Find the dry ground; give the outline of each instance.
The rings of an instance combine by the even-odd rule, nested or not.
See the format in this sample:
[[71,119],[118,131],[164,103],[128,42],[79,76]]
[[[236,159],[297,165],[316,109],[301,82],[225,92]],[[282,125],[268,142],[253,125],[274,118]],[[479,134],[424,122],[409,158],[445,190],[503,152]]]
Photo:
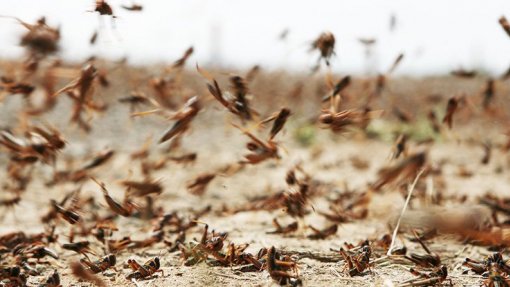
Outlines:
[[[259,248],[272,246],[289,251],[310,251],[332,256],[337,255],[332,249],[338,249],[346,242],[357,244],[360,240],[377,239],[390,232],[388,226],[403,207],[404,197],[396,186],[387,187],[373,198],[367,218],[340,225],[337,234],[324,240],[310,240],[305,237],[311,232],[303,226],[310,224],[320,228],[329,223],[314,211],[301,221],[301,230],[291,236],[265,234],[273,228],[271,221],[276,217],[285,224],[293,221],[283,210],[246,212],[225,216],[219,212],[223,206],[240,206],[256,196],[270,194],[286,188],[285,177],[286,171],[300,161],[307,172],[327,186],[327,195],[311,201],[315,210],[327,210],[326,200],[347,189],[363,192],[377,177],[377,170],[388,165],[394,136],[401,130],[420,130],[425,125],[420,107],[410,111],[416,118],[413,124],[401,124],[389,114],[371,124],[371,130],[377,131],[378,137],[372,138],[355,131],[342,135],[336,135],[307,122],[317,115],[319,106],[311,91],[318,89],[320,80],[305,81],[306,92],[297,105],[277,96],[286,92],[270,93],[278,90],[289,91],[287,83],[272,87],[276,77],[280,83],[296,82],[305,76],[271,75],[262,74],[255,82],[254,95],[265,94],[263,101],[255,97],[253,103],[268,111],[277,109],[280,104],[289,104],[295,112],[278,140],[282,144],[281,159],[247,167],[233,176],[217,176],[203,196],[194,196],[187,192],[185,183],[200,173],[210,171],[241,159],[245,151],[246,138],[229,124],[233,119],[216,102],[210,101],[192,124],[192,129],[184,136],[181,147],[173,153],[198,152],[198,161],[189,165],[171,163],[153,175],[162,179],[165,190],[154,202],[166,212],[196,210],[211,204],[213,211],[200,219],[216,230],[229,232],[229,240],[237,244],[250,243],[249,252],[256,253]],[[58,161],[57,168],[65,168],[65,158],[87,159],[95,152],[111,147],[116,153],[113,160],[92,173],[105,183],[117,199],[124,193],[119,181],[127,178],[140,179],[139,163],[130,159],[129,154],[139,148],[151,134],[155,142],[170,123],[156,116],[137,119],[130,118],[128,107],[116,103],[115,99],[128,93],[132,87],[122,84],[123,71],[111,77],[112,87],[98,92],[111,103],[107,113],[93,116],[93,132],[87,135],[69,124],[69,101],[64,97],[52,113],[33,121],[46,120],[59,128],[68,142]],[[444,195],[468,195],[467,203],[477,203],[477,197],[487,192],[502,195],[507,194],[510,181],[508,174],[509,158],[506,152],[495,147],[489,165],[479,164],[484,152],[479,142],[488,138],[497,145],[505,142],[503,123],[481,120],[469,121],[460,113],[454,129],[435,136],[436,142],[427,146],[431,166],[443,163],[441,179],[434,177],[436,190]],[[242,273],[235,268],[211,267],[204,263],[190,267],[183,266],[178,252],[169,253],[163,244],[157,244],[150,248],[119,253],[117,269],[103,276],[110,286],[134,285],[124,278],[128,271],[123,265],[129,257],[144,261],[154,256],[160,256],[164,274],[138,284],[142,286],[269,286],[276,285],[266,272]],[[305,286],[392,286],[413,277],[407,270],[408,266],[389,262],[376,264],[364,276],[350,277],[343,273],[343,262],[325,263],[307,258],[299,258],[299,272]],[[44,184],[51,176],[51,167],[37,165],[33,181],[23,195],[21,203],[12,209],[3,210],[0,232],[20,231],[36,233],[44,230],[39,218],[49,209],[49,200],[61,198],[76,186],[68,183],[47,188]],[[419,96],[440,93],[443,97],[434,108],[443,111],[448,97],[458,92],[468,92],[475,98],[483,85],[483,79],[468,80],[438,77],[431,79],[396,79],[390,82],[389,98],[409,107],[421,102]],[[462,243],[452,238],[439,237],[430,241],[430,248],[440,255],[449,269],[449,277],[455,286],[479,286],[484,279],[471,274],[463,275],[462,261],[467,257],[482,259],[490,253],[487,248]],[[50,265],[37,265],[44,275],[30,277],[30,284],[35,286],[55,268],[62,274],[63,286],[90,286],[70,276],[69,263],[81,257],[52,244],[61,256],[59,260],[49,260]],[[145,239],[151,232],[151,222],[134,218],[118,218],[117,222],[120,229],[113,238],[129,235],[134,239]],[[0,122],[2,126],[17,126],[17,113],[23,104],[21,96],[8,96],[0,107]],[[93,195],[103,208],[107,210],[99,189],[92,181],[85,181],[82,188],[83,196]],[[67,242],[68,224],[62,221],[58,226],[59,242]],[[204,85],[197,77],[190,80],[193,90],[205,96]],[[310,142],[303,146],[296,134],[308,128]],[[167,148],[153,143],[151,157],[157,159]],[[352,165],[353,157],[368,163],[367,169],[359,169]],[[418,245],[406,240],[405,245],[412,251],[422,252]],[[186,239],[199,238],[200,227],[191,230]],[[473,172],[472,176],[464,177],[459,174],[460,165]],[[0,167],[6,167],[8,156],[0,152]],[[416,139],[426,137],[429,131],[417,132]],[[502,82],[499,97],[504,96],[507,85]],[[411,202],[411,210],[425,205]],[[355,82],[349,93],[354,94],[359,83]],[[94,243],[94,249],[101,254],[100,245]],[[416,141],[411,141],[411,149],[417,149]],[[407,233],[399,237],[403,240],[411,235]],[[275,103],[270,109],[267,100]]]

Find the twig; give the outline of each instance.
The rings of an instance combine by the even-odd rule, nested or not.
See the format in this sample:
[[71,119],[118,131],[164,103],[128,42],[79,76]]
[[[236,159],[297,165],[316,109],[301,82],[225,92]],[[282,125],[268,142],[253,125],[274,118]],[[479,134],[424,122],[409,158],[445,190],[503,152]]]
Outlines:
[[395,243],[395,239],[399,228],[401,220],[405,212],[408,205],[413,192],[418,181],[425,169],[421,169],[419,173],[417,175],[411,186],[408,189],[408,195],[399,218],[398,219],[397,224],[393,232],[392,239],[390,246],[387,253],[388,257],[390,255]]

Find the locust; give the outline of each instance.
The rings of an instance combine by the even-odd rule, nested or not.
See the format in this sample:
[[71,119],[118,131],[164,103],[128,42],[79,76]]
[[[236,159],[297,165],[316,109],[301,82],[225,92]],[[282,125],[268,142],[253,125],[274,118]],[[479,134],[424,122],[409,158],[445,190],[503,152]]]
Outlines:
[[141,279],[145,279],[159,272],[160,273],[164,276],[164,272],[160,268],[160,262],[159,257],[154,257],[156,258],[151,259],[144,263],[144,265],[140,265],[135,259],[129,259],[128,262],[129,267],[134,271],[128,275],[126,279],[133,279],[137,280]]

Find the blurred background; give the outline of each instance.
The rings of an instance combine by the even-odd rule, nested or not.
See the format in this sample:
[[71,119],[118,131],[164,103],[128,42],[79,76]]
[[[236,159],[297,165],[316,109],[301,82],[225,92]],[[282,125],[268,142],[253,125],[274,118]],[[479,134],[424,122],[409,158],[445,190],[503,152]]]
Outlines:
[[[108,0],[117,18],[113,19],[90,12],[94,7],[94,0],[0,0],[2,15],[15,16],[30,23],[45,15],[49,25],[61,28],[61,56],[67,61],[81,61],[92,55],[115,60],[127,57],[129,63],[139,65],[171,63],[180,57],[189,46],[194,46],[195,50],[190,62],[227,68],[247,68],[257,64],[266,69],[287,69],[297,71],[307,71],[316,63],[317,54],[309,52],[311,43],[322,31],[331,31],[336,37],[336,56],[332,60],[332,67],[337,72],[357,74],[372,74],[387,70],[399,53],[405,53],[405,58],[397,70],[396,74],[415,75],[446,74],[455,69],[474,69],[497,75],[503,73],[510,65],[510,40],[498,23],[498,18],[503,15],[510,16],[510,0],[481,1],[442,0],[416,1],[401,0],[383,1],[358,0],[354,1],[315,1],[269,0],[247,1],[219,0],[135,0]],[[25,28],[11,18],[0,18],[0,58],[22,57],[24,51],[19,45],[19,36],[25,32]],[[139,12],[131,12],[120,7],[139,3],[144,9]],[[369,49],[359,39],[373,39],[377,41]],[[90,46],[89,41],[95,30],[99,33],[96,44]]]

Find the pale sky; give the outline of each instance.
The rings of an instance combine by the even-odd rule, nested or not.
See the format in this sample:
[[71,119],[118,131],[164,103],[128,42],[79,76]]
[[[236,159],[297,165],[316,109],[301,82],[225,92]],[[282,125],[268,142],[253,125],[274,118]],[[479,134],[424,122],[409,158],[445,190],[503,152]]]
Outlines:
[[[426,1],[396,0],[389,1],[375,0],[326,1],[272,0],[243,1],[223,0],[109,0],[117,17],[113,30],[110,19],[88,11],[94,9],[94,0],[0,0],[0,14],[18,17],[31,23],[44,14],[49,25],[61,27],[62,34],[60,55],[65,59],[79,61],[93,55],[116,59],[127,56],[130,63],[138,64],[171,63],[181,56],[185,49],[193,44],[195,52],[190,61],[205,64],[221,62],[222,66],[243,68],[258,64],[267,69],[286,68],[307,72],[316,60],[318,55],[308,53],[310,43],[323,31],[330,31],[337,37],[336,56],[332,61],[333,68],[339,72],[350,73],[362,73],[366,71],[385,71],[400,52],[406,54],[402,64],[396,71],[400,74],[423,74],[446,73],[459,67],[486,69],[497,75],[505,71],[510,65],[510,39],[499,25],[498,18],[503,15],[510,19],[510,1],[430,0]],[[0,58],[23,56],[23,49],[17,44],[24,28],[11,19],[0,17]],[[372,59],[366,60],[363,46],[357,41],[361,37],[377,39]],[[120,4],[129,5],[133,3],[141,4],[144,8],[142,12],[131,12],[120,8]],[[91,34],[101,26],[99,38],[95,46],[90,46],[88,42]],[[390,32],[389,26],[391,14],[396,15],[397,23],[395,31]],[[286,42],[279,41],[278,36],[285,29],[290,29]]]

